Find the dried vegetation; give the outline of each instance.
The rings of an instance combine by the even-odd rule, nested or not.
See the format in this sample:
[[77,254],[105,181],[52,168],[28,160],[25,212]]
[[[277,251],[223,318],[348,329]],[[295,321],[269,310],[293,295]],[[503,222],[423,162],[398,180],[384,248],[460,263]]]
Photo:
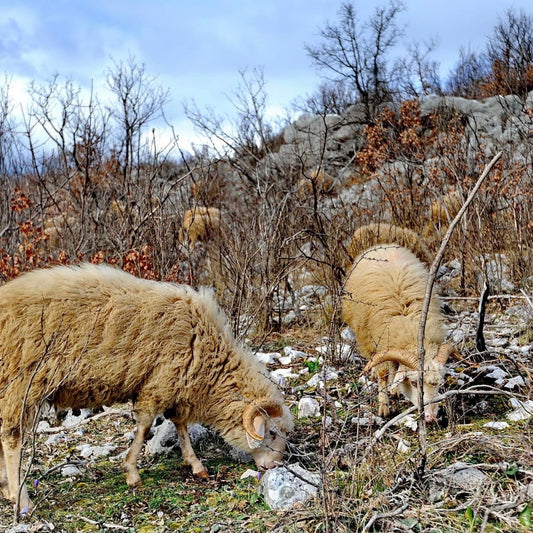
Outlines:
[[[48,145],[24,144],[6,124],[0,171],[0,274],[5,281],[33,268],[84,261],[109,262],[141,277],[214,286],[236,332],[259,351],[278,350],[289,344],[318,358],[292,364],[292,370],[316,372],[330,365],[342,370],[340,378],[322,388],[309,388],[304,375],[289,381],[286,394],[294,410],[302,394],[316,396],[322,407],[322,418],[300,420],[292,436],[288,459],[322,474],[323,487],[316,501],[289,512],[273,513],[257,497],[254,481],[238,479],[244,467],[231,460],[215,437],[199,446],[212,477],[203,483],[190,478],[178,455],[171,454],[145,470],[144,487],[133,492],[127,488],[116,456],[128,446],[129,416],[105,417],[90,423],[83,433],[70,432],[64,445],[46,446],[46,435],[28,436],[29,480],[41,479],[32,492],[38,503],[36,514],[25,522],[42,530],[207,531],[517,531],[530,529],[533,474],[531,421],[515,422],[502,431],[483,427],[485,422],[498,421],[511,409],[509,399],[524,401],[531,397],[531,291],[533,283],[533,169],[530,137],[518,147],[505,145],[501,159],[481,189],[447,247],[439,279],[453,339],[463,356],[447,377],[441,420],[428,430],[423,451],[417,432],[402,425],[389,426],[376,437],[377,427],[351,421],[377,411],[372,385],[360,379],[362,361],[343,359],[339,303],[349,258],[348,247],[356,227],[383,221],[408,228],[423,237],[434,255],[457,205],[445,203],[449,197],[464,199],[495,150],[477,139],[462,115],[444,109],[422,117],[417,100],[382,107],[373,122],[360,131],[362,148],[341,161],[324,158],[324,151],[280,157],[283,138],[264,126],[259,90],[243,94],[243,119],[238,136],[222,135],[218,121],[196,114],[197,123],[212,139],[224,139],[224,147],[176,159],[176,147],[157,148],[153,142],[140,142],[143,123],[131,126],[107,116],[94,102],[82,105],[71,87],[56,84],[33,94],[35,110],[27,129],[31,140],[36,123],[47,124]],[[185,211],[206,207],[219,209],[218,228],[193,244],[180,238]],[[114,444],[114,456],[85,464],[80,478],[62,478],[54,466],[80,460],[75,443]],[[436,474],[458,461],[474,466],[487,477],[476,490],[435,483]],[[483,353],[476,348],[477,306],[485,281],[491,286],[484,331],[493,341]],[[511,390],[488,379],[483,368],[492,365],[524,380]],[[132,82],[146,83],[144,72],[119,65],[114,75],[132,76]],[[69,120],[57,124],[42,105],[61,105]],[[133,100],[127,105],[147,111],[162,103],[160,93],[150,91],[152,108]],[[1,530],[14,519],[8,503],[1,502]],[[409,407],[399,399],[393,407],[397,413]],[[318,176],[333,177],[327,188]]]

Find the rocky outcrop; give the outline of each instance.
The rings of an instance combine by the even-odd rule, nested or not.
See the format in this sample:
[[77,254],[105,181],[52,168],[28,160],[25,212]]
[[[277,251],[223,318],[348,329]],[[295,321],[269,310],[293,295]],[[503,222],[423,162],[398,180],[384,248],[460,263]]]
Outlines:
[[[463,116],[466,122],[470,148],[478,153],[481,148],[487,155],[512,144],[514,149],[522,143],[533,136],[533,91],[525,101],[514,95],[491,97],[480,101],[448,96],[424,96],[419,99],[421,117],[437,112],[456,112]],[[283,130],[284,143],[275,157],[281,161],[293,160],[302,162],[309,167],[322,163],[329,165],[343,165],[352,158],[354,154],[364,146],[363,130],[367,122],[364,106],[357,104],[350,106],[342,115],[303,115]]]

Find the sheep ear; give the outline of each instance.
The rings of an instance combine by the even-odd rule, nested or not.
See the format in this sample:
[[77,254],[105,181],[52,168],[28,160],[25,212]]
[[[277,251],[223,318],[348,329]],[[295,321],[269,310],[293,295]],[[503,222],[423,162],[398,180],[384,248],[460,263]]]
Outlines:
[[246,406],[243,415],[243,425],[247,435],[256,441],[263,441],[265,434],[265,418],[268,417],[277,418],[282,416],[283,412],[283,407],[277,402],[270,399],[263,398],[253,402]]
[[257,414],[253,420],[253,426],[255,435],[250,435],[248,432],[246,435],[248,443],[251,449],[253,449],[261,446],[263,440],[265,435],[266,429],[265,419],[261,415]]
[[378,365],[385,362],[393,362],[404,365],[413,370],[418,370],[418,361],[416,355],[411,354],[400,350],[388,350],[390,351],[376,353],[366,365],[364,369],[364,373],[369,371]]

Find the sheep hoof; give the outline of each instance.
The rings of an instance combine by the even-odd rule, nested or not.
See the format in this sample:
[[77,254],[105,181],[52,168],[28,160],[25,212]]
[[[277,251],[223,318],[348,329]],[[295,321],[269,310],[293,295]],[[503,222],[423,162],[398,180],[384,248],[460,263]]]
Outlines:
[[140,477],[138,476],[135,478],[127,479],[127,483],[130,488],[134,489],[141,486],[142,485],[142,481]]
[[193,475],[198,478],[204,479],[208,479],[210,477],[205,469],[198,472],[193,472]]
[[378,416],[385,418],[388,418],[390,414],[390,409],[387,407],[381,406],[378,410]]

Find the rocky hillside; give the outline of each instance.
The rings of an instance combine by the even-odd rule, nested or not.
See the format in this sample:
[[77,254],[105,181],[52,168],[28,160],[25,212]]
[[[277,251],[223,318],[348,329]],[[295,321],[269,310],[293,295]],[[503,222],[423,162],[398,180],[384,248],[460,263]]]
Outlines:
[[[302,116],[268,144],[221,160],[198,158],[185,167],[161,168],[151,183],[151,200],[134,202],[101,184],[93,191],[101,209],[82,219],[86,204],[64,201],[76,218],[56,221],[61,237],[56,244],[26,235],[38,257],[75,260],[77,249],[96,260],[110,260],[143,276],[212,285],[235,330],[266,365],[282,388],[297,420],[284,467],[262,476],[207,429],[194,428],[195,446],[210,472],[209,480],[196,481],[182,463],[172,426],[159,418],[141,462],[144,486],[132,492],[127,488],[120,464],[133,436],[131,405],[112,406],[100,413],[70,413],[65,420],[42,422],[26,450],[32,496],[38,508],[14,527],[12,510],[5,500],[0,508],[0,531],[286,531],[413,531],[529,531],[533,493],[532,391],[533,239],[533,95],[522,101],[512,96],[476,100],[429,97],[381,109],[373,124],[367,124],[363,108],[352,106],[339,116]],[[436,424],[425,426],[407,400],[395,396],[390,417],[377,417],[377,390],[351,333],[342,322],[339,311],[345,277],[353,257],[351,238],[358,226],[388,222],[415,231],[433,259],[447,228],[487,163],[499,150],[503,153],[452,236],[437,274],[437,289],[442,298],[448,341],[457,346],[460,356],[449,361],[441,390],[441,409]],[[199,206],[218,208],[221,218],[194,242],[181,230],[184,211]],[[74,192],[55,181],[49,188],[66,200]],[[29,180],[23,192],[36,203],[38,187]],[[486,284],[490,288],[483,321],[480,312],[481,295]],[[19,195],[19,212],[21,217],[30,211]],[[34,221],[53,212],[44,206]],[[146,190],[140,177],[135,190]]]

